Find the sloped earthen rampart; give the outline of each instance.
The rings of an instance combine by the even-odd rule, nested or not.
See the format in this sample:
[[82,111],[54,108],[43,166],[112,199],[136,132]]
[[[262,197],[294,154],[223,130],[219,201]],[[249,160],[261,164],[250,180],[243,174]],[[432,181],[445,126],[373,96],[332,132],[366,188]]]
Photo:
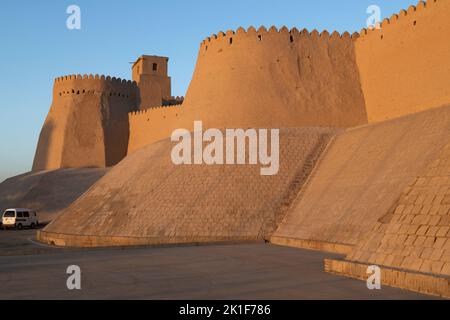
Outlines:
[[308,182],[291,206],[290,210],[274,235],[278,238],[290,239],[292,243],[313,242],[354,246],[365,237],[375,223],[392,209],[402,192],[438,154],[449,140],[450,124],[450,107],[446,106],[382,123],[368,125],[349,130],[336,136],[312,174]]
[[169,138],[145,147],[127,157],[39,234],[39,239],[47,243],[68,246],[101,246],[186,243],[249,240],[263,240],[269,237],[286,211],[286,206],[302,186],[331,137],[336,133],[336,129],[321,128],[280,129],[280,169],[278,174],[273,176],[260,176],[260,165],[183,165],[177,166],[172,163],[170,155],[173,144]]

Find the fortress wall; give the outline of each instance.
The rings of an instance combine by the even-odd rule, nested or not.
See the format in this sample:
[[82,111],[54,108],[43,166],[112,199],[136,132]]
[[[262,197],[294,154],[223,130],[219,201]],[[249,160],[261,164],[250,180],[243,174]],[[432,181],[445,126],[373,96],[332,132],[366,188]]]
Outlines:
[[277,238],[311,241],[322,243],[354,245],[363,239],[377,221],[391,210],[398,200],[403,190],[421,174],[426,166],[438,156],[441,150],[449,141],[448,132],[450,132],[450,106],[430,110],[381,123],[367,125],[347,131],[336,136],[312,174],[310,180],[291,205],[291,209],[275,234]]
[[[171,136],[172,131],[176,126],[177,124],[181,125],[180,115],[183,111],[182,105],[173,105],[169,106],[163,106],[155,108],[150,108],[143,111],[138,111],[129,113],[130,136],[128,146],[128,155],[139,149],[152,142],[158,141]],[[192,127],[192,123],[188,128]]]
[[129,81],[101,76],[77,76],[73,75],[56,79],[54,84],[52,104],[40,136],[33,166],[33,171],[51,169],[77,167],[103,167],[113,165],[122,159],[126,154],[127,150],[129,130],[128,123],[128,112],[134,110],[137,86]]
[[450,31],[450,2],[446,0],[430,0],[426,3],[420,2],[417,7],[411,6],[408,10],[404,10],[388,19],[384,20],[380,30],[363,30],[360,37],[355,41],[356,57],[366,104],[369,123],[393,118],[431,108],[441,106],[450,102],[450,70],[448,62],[450,58],[450,45],[448,38]]
[[258,31],[251,27],[246,31],[240,27],[236,32],[230,31],[214,35],[202,42],[194,74],[184,101],[187,117],[191,120],[203,120],[207,127],[279,127],[324,126],[346,127],[366,123],[367,121],[354,52],[354,43],[350,34],[346,33],[341,36],[337,33],[299,31],[295,28],[289,31],[285,26],[280,31],[273,27],[267,30],[262,26]]
[[317,33],[284,28],[278,30],[274,27],[267,30],[262,26],[258,31],[251,27],[246,31],[241,28],[212,36],[201,43],[197,62],[194,74],[181,108],[151,108],[144,113],[130,115],[130,142],[128,150],[131,152],[147,144],[169,137],[173,130],[180,128],[191,129],[195,120],[203,121],[204,128],[246,128],[250,127],[275,128],[308,126],[345,127],[367,123],[364,102],[355,61],[353,39],[360,34]]
[[32,171],[36,171],[61,168],[62,158],[62,152],[64,145],[65,130],[69,116],[70,110],[64,107],[60,108],[55,112],[56,106],[55,102],[52,103],[40,133],[32,168]]

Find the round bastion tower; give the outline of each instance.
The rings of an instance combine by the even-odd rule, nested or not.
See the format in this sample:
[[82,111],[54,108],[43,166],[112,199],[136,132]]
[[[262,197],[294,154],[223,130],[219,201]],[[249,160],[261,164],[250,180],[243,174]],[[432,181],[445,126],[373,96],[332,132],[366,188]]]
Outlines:
[[33,166],[33,171],[63,168],[94,167],[108,167],[116,164],[124,158],[127,154],[130,132],[128,113],[135,111],[175,104],[182,102],[182,97],[171,97],[171,79],[168,75],[168,57],[142,55],[133,63],[132,72],[133,81],[122,80],[114,77],[94,75],[74,75],[66,76],[55,79],[53,90],[53,101],[40,135]]
[[71,75],[55,79],[53,89],[53,101],[41,132],[33,165],[33,171],[75,167],[107,167],[117,163],[126,156],[129,134],[128,113],[137,109],[137,102],[138,88],[135,82],[97,75]]

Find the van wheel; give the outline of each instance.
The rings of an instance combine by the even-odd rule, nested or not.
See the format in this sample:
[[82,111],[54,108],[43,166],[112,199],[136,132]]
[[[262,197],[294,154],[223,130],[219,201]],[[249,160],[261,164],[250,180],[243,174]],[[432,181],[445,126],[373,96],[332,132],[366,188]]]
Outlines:
[[17,227],[18,230],[22,230],[23,228],[22,224],[18,224]]
[[35,224],[33,223],[31,223],[30,228],[33,229],[35,228]]

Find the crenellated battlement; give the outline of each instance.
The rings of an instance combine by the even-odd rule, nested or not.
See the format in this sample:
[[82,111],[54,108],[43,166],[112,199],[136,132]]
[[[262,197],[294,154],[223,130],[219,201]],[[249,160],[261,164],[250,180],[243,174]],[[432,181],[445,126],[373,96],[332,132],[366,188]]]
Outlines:
[[184,97],[182,96],[173,96],[169,97],[163,97],[162,102],[164,107],[165,106],[179,105],[182,104],[184,101]]
[[135,98],[137,89],[137,83],[133,81],[102,75],[91,75],[84,74],[86,75],[70,75],[59,77],[54,80],[54,87],[53,89],[54,97],[62,97],[70,95],[91,94],[99,93],[108,94],[111,96],[116,96],[124,98]]
[[[321,32],[315,29],[311,31],[304,29],[300,31],[296,28],[288,29],[285,25],[279,29],[275,26],[272,26],[268,29],[262,25],[257,29],[251,25],[247,30],[241,27],[236,30],[229,30],[225,32],[221,31],[217,34],[213,34],[202,41],[200,47],[201,52],[205,52],[212,46],[226,42],[231,46],[235,43],[243,39],[247,40],[252,39],[263,42],[268,35],[273,39],[273,36],[278,36],[286,38],[292,43],[301,37],[306,37],[319,39],[338,40],[357,40],[358,38],[367,36],[377,31],[383,31],[390,26],[407,19],[413,19],[417,18],[416,13],[436,6],[444,0],[428,0],[427,2],[420,0],[417,5],[413,5],[405,10],[401,10],[398,14],[394,14],[389,18],[385,18],[380,24],[381,29],[373,28],[364,28],[359,32],[355,32],[351,34],[348,32],[340,33],[336,31],[331,32],[324,30]],[[414,20],[412,27],[418,22]]]
[[348,32],[340,33],[336,31],[331,33],[326,30],[320,32],[317,30],[310,31],[306,29],[300,31],[296,28],[288,29],[285,25],[279,29],[275,26],[273,26],[268,29],[262,25],[257,29],[251,25],[246,31],[243,27],[238,28],[236,31],[230,30],[211,35],[201,42],[200,50],[205,52],[212,46],[219,42],[221,44],[226,42],[231,46],[235,43],[241,40],[249,40],[249,39],[260,42],[264,42],[268,38],[272,39],[277,36],[286,39],[287,43],[294,43],[298,38],[303,37],[318,38],[332,40],[350,40],[360,37],[358,32],[351,34]]
[[95,74],[95,75],[91,74],[87,75],[87,74],[82,75],[80,74],[76,75],[75,74],[71,75],[68,75],[60,77],[59,77],[54,80],[55,84],[64,83],[65,81],[72,80],[98,80],[105,81],[118,84],[125,84],[133,86],[137,86],[137,83],[135,81],[127,80],[119,78],[108,76]]
[[182,104],[179,104],[175,105],[164,105],[156,107],[153,107],[143,110],[129,112],[129,118],[134,117],[147,116],[156,111],[167,110],[178,109],[182,107]]
[[439,5],[443,0],[429,0],[425,2],[425,1],[420,0],[416,6],[412,5],[407,9],[401,10],[398,14],[394,14],[389,18],[385,18],[380,24],[380,28],[363,28],[359,33],[361,37],[365,37],[373,35],[379,35],[383,32],[388,31],[390,27],[394,26],[400,22],[405,22],[412,21],[411,27],[415,27],[417,23],[417,14],[424,10],[428,10],[435,7]]

